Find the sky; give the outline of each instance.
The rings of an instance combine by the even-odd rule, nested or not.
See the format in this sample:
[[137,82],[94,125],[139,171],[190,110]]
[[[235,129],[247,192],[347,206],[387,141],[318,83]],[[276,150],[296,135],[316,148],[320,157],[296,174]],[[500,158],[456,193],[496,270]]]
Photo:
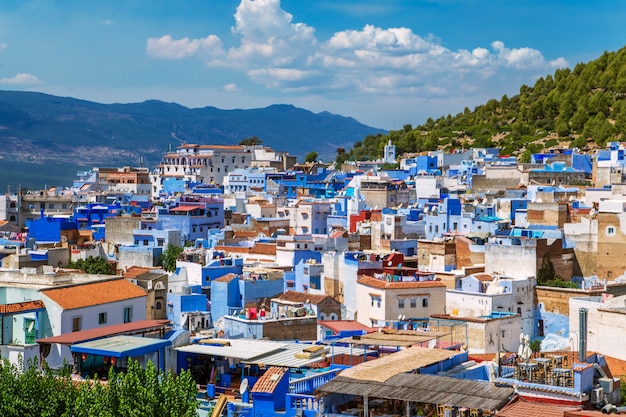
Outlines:
[[181,104],[191,108],[211,106],[223,109],[248,109],[288,103],[317,113],[325,111],[353,118],[369,126],[391,130],[422,123],[429,117],[452,115],[503,95],[516,95],[523,84],[532,85],[536,79],[563,68],[596,59],[605,51],[616,51],[626,45],[626,32],[623,28],[626,1],[617,0],[178,0],[1,0],[0,5],[0,90],[35,91],[105,103],[131,103],[154,99]]

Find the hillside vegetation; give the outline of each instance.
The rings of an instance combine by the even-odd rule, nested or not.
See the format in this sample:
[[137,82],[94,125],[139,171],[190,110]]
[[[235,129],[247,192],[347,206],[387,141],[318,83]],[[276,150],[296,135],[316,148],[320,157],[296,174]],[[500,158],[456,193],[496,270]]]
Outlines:
[[450,150],[477,147],[500,147],[502,154],[516,155],[523,161],[529,160],[530,154],[555,146],[578,148],[584,151],[604,146],[607,141],[621,140],[626,129],[626,47],[616,52],[606,52],[599,58],[588,63],[579,63],[572,69],[559,69],[553,74],[538,79],[533,86],[522,85],[518,95],[511,97],[503,96],[500,100],[492,99],[473,109],[465,108],[463,112],[453,116],[449,114],[435,120],[430,118],[422,125],[415,127],[406,124],[402,130],[391,131],[387,134],[369,135],[362,141],[356,143],[350,151],[338,150],[337,161],[380,158],[389,139],[395,144],[398,155],[439,149]]

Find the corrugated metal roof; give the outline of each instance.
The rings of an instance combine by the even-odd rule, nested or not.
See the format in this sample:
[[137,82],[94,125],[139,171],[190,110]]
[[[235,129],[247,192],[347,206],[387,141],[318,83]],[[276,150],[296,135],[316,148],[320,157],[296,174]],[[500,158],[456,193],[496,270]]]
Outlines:
[[[249,364],[263,364],[269,366],[278,366],[292,368],[306,367],[323,359],[322,355],[311,358],[296,358],[296,353],[301,353],[303,349],[314,345],[299,343],[291,343],[278,350],[242,361]],[[347,347],[334,346],[332,347],[326,346],[324,352],[328,361],[332,362],[332,356],[351,355],[359,356],[364,354],[364,350]],[[374,353],[368,350],[367,353]]]
[[176,348],[176,350],[183,352],[217,356],[246,360],[265,354],[276,351],[286,346],[287,344],[273,341],[266,341],[246,339],[212,339],[216,344],[194,344]]
[[347,370],[316,390],[316,395],[329,395],[334,393],[408,401],[492,410],[496,410],[504,406],[512,397],[515,391],[511,388],[497,387],[494,383],[423,374],[403,373],[395,376],[383,382],[368,380],[359,380],[344,376]]

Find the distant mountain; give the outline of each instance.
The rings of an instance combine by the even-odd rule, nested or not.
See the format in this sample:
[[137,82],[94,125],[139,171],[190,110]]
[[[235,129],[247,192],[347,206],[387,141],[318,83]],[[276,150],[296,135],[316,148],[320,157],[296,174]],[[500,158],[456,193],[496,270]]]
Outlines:
[[344,159],[359,159],[365,156],[380,157],[385,144],[390,140],[395,144],[398,155],[441,149],[450,151],[462,148],[483,147],[499,147],[502,153],[516,156],[523,162],[530,161],[530,155],[554,147],[568,147],[590,152],[603,147],[610,141],[624,141],[626,129],[626,47],[614,52],[605,52],[598,59],[585,63],[579,63],[571,70],[567,68],[556,70],[554,74],[539,78],[533,86],[522,85],[517,95],[510,97],[504,95],[500,100],[492,99],[472,110],[468,108],[455,116],[448,114],[435,119],[430,118],[420,126],[405,125],[402,130],[392,131],[385,135],[370,135],[363,141],[358,142],[344,155]]
[[323,161],[335,160],[337,148],[348,148],[368,135],[376,135],[387,131],[366,126],[353,119],[325,112],[316,114],[290,105],[273,105],[262,109],[240,110],[223,110],[213,107],[190,109],[180,105],[153,100],[131,104],[102,104],[81,100],[30,92],[0,91],[0,188],[7,184],[37,189],[49,185],[70,185],[78,170],[95,167],[137,166],[141,156],[144,166],[154,167],[166,151],[183,143],[235,145],[245,138],[255,136],[263,140],[263,145],[298,156],[300,162],[308,152],[315,151]]

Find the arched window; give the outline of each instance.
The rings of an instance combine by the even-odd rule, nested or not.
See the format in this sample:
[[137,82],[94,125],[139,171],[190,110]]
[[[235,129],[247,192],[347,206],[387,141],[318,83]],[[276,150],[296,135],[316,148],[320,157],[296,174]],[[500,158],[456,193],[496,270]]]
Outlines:
[[156,304],[156,309],[158,310],[162,309],[162,305],[161,301],[157,301]]

